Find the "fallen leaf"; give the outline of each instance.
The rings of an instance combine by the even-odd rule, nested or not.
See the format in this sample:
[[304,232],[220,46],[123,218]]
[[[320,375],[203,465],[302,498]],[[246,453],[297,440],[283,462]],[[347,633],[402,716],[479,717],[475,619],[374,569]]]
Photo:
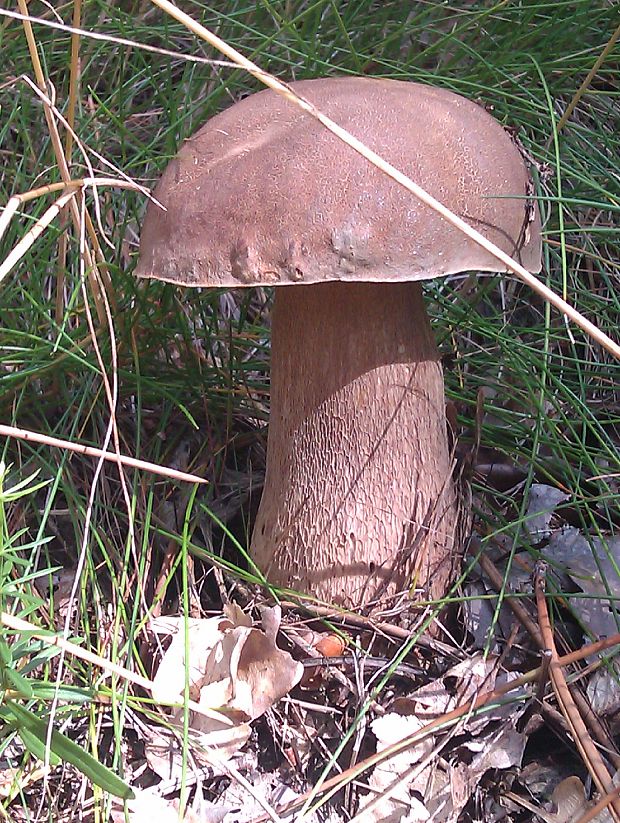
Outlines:
[[620,712],[620,689],[618,685],[620,678],[620,672],[618,668],[618,661],[608,663],[609,668],[601,668],[594,672],[588,682],[586,693],[592,710],[595,714],[611,718]]
[[[355,818],[355,823],[377,823],[382,820],[392,823],[407,819],[411,823],[421,823],[429,819],[430,815],[424,806],[410,791],[411,778],[407,777],[412,765],[423,759],[432,749],[433,743],[432,738],[427,738],[419,743],[380,763],[373,770],[368,781],[372,791],[362,802]],[[392,712],[372,720],[370,726],[377,739],[377,752],[382,751],[393,744],[414,733],[424,726],[426,722],[413,715],[403,715]],[[404,777],[403,782],[394,787],[399,777]]]
[[[481,691],[492,690],[495,685],[497,670],[497,659],[492,656],[485,657],[480,653],[458,663],[434,681],[421,687],[407,696],[416,703],[415,714],[429,720],[440,716],[473,698]],[[470,731],[481,723],[488,724],[489,718],[482,717],[469,721],[467,727]]]
[[24,790],[40,780],[50,773],[50,767],[45,765],[40,761],[34,760],[25,768],[8,767],[0,769],[0,798],[11,801]]
[[[546,823],[576,823],[589,812],[595,803],[587,800],[583,783],[577,776],[570,776],[559,783],[554,790],[551,797],[553,811],[545,816]],[[611,823],[611,816],[607,810],[604,810],[592,819],[592,823]]]
[[[445,771],[434,770],[429,776],[428,787],[424,796],[425,803],[435,823],[456,823],[474,791],[482,778],[488,770],[504,770],[520,766],[525,748],[526,736],[516,731],[511,724],[505,724],[497,728],[489,728],[475,738],[470,738],[460,746],[460,755],[447,765]],[[464,756],[467,751],[476,753],[473,758]]]
[[620,566],[620,537],[609,537],[604,541],[596,537],[586,537],[575,527],[567,527],[554,533],[544,551],[544,555],[556,566],[563,567],[570,578],[587,596],[582,598],[577,595],[572,595],[569,602],[571,607],[585,626],[599,638],[605,638],[618,632],[619,619],[616,613],[616,603],[620,598],[620,578],[617,570]]
[[[175,799],[168,799],[160,795],[156,789],[146,790],[140,790],[134,789],[135,798],[127,803],[130,823],[175,823],[221,823],[229,812],[228,807],[209,802],[200,797],[189,807],[185,811],[182,817],[179,816],[179,802]],[[113,814],[113,823],[120,823],[125,821],[124,813]]]
[[[181,617],[156,618],[149,627],[158,634],[173,634],[172,640],[161,661],[154,677],[152,695],[155,701],[161,704],[182,702],[185,685],[185,619]],[[207,658],[211,651],[221,639],[224,633],[234,625],[229,619],[223,616],[206,619],[188,619],[189,673],[190,687],[203,677]],[[215,709],[219,705],[214,703]]]
[[534,545],[550,537],[552,533],[550,525],[556,507],[561,503],[569,499],[569,495],[563,492],[556,487],[545,484],[533,483],[530,488],[528,503],[524,525],[525,530],[530,536]]
[[[175,633],[154,677],[153,698],[162,703],[182,703],[188,666],[190,697],[205,709],[222,711],[222,720],[190,710],[189,725],[192,745],[203,751],[206,757],[220,762],[231,757],[248,739],[250,732],[249,722],[259,717],[299,682],[303,673],[303,666],[275,644],[280,620],[279,609],[264,609],[262,623],[268,631],[251,627],[251,619],[235,604],[231,604],[223,615],[207,619],[187,621],[187,644],[189,652],[186,659],[185,620],[181,618],[157,620],[155,630]],[[151,767],[160,775],[177,776],[179,765],[178,735],[173,731],[183,726],[183,709],[177,706],[170,717],[171,733],[157,732],[147,747],[147,758]]]

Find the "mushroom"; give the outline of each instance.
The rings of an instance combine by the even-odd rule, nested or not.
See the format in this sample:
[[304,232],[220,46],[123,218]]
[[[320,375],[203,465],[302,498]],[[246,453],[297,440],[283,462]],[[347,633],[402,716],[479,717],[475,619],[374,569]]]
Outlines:
[[[149,202],[141,238],[138,274],[189,286],[230,287],[277,286],[272,314],[271,405],[265,484],[251,542],[252,557],[271,583],[349,606],[384,603],[389,596],[416,586],[425,600],[445,595],[459,551],[459,511],[447,430],[442,369],[422,295],[421,280],[468,271],[505,271],[503,265],[337,138],[307,114],[271,90],[251,95],[206,122],[168,165],[154,193],[167,211]],[[529,178],[521,154],[508,133],[480,106],[448,90],[410,82],[349,77],[293,82],[290,87],[397,167],[531,271],[540,270],[540,217],[528,200]]]

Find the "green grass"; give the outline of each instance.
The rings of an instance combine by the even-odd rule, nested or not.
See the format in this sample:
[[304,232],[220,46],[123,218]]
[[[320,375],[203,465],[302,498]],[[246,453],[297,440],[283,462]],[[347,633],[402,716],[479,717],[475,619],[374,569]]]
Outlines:
[[[94,225],[109,278],[114,338],[87,285],[100,361],[90,335],[85,309],[79,236],[57,218],[0,286],[0,422],[101,446],[111,417],[100,362],[119,385],[115,416],[123,452],[201,474],[211,481],[207,490],[199,489],[188,544],[236,563],[231,540],[205,513],[209,506],[245,547],[251,499],[256,504],[264,455],[264,424],[268,417],[268,295],[180,291],[159,283],[137,283],[132,275],[145,199],[133,191],[102,187],[99,192],[101,225]],[[213,4],[184,2],[182,8],[271,73],[286,79],[352,72],[435,83],[485,103],[499,120],[514,129],[537,166],[536,178],[545,220],[545,281],[617,340],[620,314],[620,185],[616,161],[620,155],[620,70],[616,45],[555,142],[556,123],[619,23],[617,9],[603,1],[505,3],[297,2],[231,2]],[[536,480],[562,486],[572,494],[573,519],[586,531],[618,529],[619,365],[515,280],[485,277],[468,283],[463,278],[427,287],[445,364],[448,393],[458,410],[464,448],[471,444],[479,391],[485,395],[480,444],[499,461],[517,462],[524,482],[516,492],[494,497],[474,478],[478,525],[486,540],[507,532],[516,546],[528,543],[522,527],[529,485]],[[5,607],[48,629],[52,625],[44,607],[30,608],[35,595],[58,615],[50,595],[36,591],[28,574],[84,562],[70,634],[98,653],[130,668],[140,666],[139,645],[166,546],[180,546],[188,489],[142,473],[126,472],[126,493],[114,465],[103,466],[90,501],[96,461],[34,444],[6,439],[2,454],[14,482],[36,471],[48,485],[7,505],[7,529],[21,549],[19,579],[4,577]],[[260,84],[240,70],[188,61],[186,56],[221,57],[147,2],[85,0],[81,26],[111,39],[80,41],[81,72],[74,127],[82,145],[137,181],[151,186],[183,139],[210,115]],[[21,77],[34,74],[20,21],[0,17],[0,202],[60,178],[41,103]],[[76,711],[74,723],[84,745],[120,772],[123,725],[131,699],[120,680],[112,685],[115,734],[101,748],[95,703]],[[70,36],[38,24],[34,28],[40,57],[60,111],[69,117]],[[0,242],[0,263],[53,201],[50,195],[23,204]],[[92,665],[66,658],[64,681],[82,687],[100,683],[100,672]],[[164,590],[164,608],[174,610],[184,598],[175,577]],[[116,36],[174,51],[173,57],[116,44]],[[37,679],[55,682],[55,663],[47,658],[37,670]],[[88,174],[80,147],[73,146],[73,177]],[[33,2],[29,13],[57,21],[44,4]],[[56,7],[65,24],[71,22],[72,4]],[[104,820],[105,796],[97,794],[94,813]],[[89,159],[100,174],[112,173],[92,152]],[[213,599],[216,590],[209,577],[204,593]],[[34,705],[45,716],[47,701]],[[93,196],[86,199],[94,220]],[[65,283],[58,297],[59,271]]]

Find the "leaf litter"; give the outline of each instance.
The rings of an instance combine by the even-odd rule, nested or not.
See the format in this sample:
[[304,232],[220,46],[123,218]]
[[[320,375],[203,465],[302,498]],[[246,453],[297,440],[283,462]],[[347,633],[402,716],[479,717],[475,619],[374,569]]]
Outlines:
[[[303,666],[275,644],[279,622],[279,609],[263,609],[262,628],[253,628],[251,619],[234,603],[225,608],[222,616],[201,619],[161,618],[152,621],[151,629],[159,634],[172,634],[172,640],[159,665],[153,681],[153,699],[162,704],[182,704],[187,679],[190,697],[203,708],[221,712],[222,720],[190,711],[189,728],[193,744],[201,752],[200,759],[208,763],[216,764],[231,758],[248,739],[251,731],[250,722],[262,715],[300,681],[303,674]],[[150,766],[164,779],[181,776],[182,752],[177,742],[183,726],[184,709],[179,705],[169,716],[170,731],[166,733],[159,730],[146,747],[145,753]]]
[[[416,665],[389,663],[401,641],[377,636],[369,621],[367,631],[335,620],[328,629],[320,620],[300,620],[301,612],[290,608],[284,621],[280,610],[263,607],[258,625],[236,604],[214,617],[186,622],[181,618],[157,618],[149,627],[160,637],[172,637],[154,677],[156,701],[178,705],[167,712],[166,728],[151,726],[144,753],[149,766],[161,781],[135,800],[131,823],[142,823],[156,799],[163,802],[161,820],[179,813],[175,798],[183,768],[182,724],[187,642],[189,696],[206,708],[222,710],[222,722],[189,713],[190,770],[198,784],[184,820],[217,820],[226,823],[267,820],[266,808],[281,820],[294,820],[327,764],[343,783],[329,804],[304,815],[303,820],[396,821],[450,823],[461,821],[505,821],[542,820],[548,823],[575,823],[587,814],[600,823],[612,819],[606,809],[595,810],[599,796],[593,792],[543,672],[531,687],[522,686],[474,711],[474,700],[503,687],[540,663],[539,651],[504,600],[498,608],[498,589],[483,573],[475,572],[466,583],[470,592],[485,591],[484,600],[465,599],[462,614],[466,645],[453,651],[458,662],[450,661],[446,644],[415,646],[407,657]],[[570,580],[575,591],[555,630],[580,632],[581,642],[616,631],[612,602],[618,587],[612,581],[619,543],[587,536],[562,522],[555,509],[566,503],[566,494],[540,483],[528,505],[526,535],[549,563],[549,580],[560,586]],[[537,619],[532,583],[533,562],[529,550],[510,554],[508,540],[490,554],[505,580],[506,594],[516,594],[534,623]],[[598,654],[586,658],[595,668],[584,687],[595,708],[613,728],[620,703],[614,660],[597,669]],[[210,801],[198,790],[215,778],[226,781]],[[367,759],[370,764],[357,779],[347,777],[349,770]],[[372,691],[382,671],[387,680],[381,692]],[[246,786],[231,778],[231,771],[245,774]],[[348,731],[357,724],[358,734],[344,746]],[[441,721],[464,707],[457,722]],[[172,785],[172,800],[161,793]]]

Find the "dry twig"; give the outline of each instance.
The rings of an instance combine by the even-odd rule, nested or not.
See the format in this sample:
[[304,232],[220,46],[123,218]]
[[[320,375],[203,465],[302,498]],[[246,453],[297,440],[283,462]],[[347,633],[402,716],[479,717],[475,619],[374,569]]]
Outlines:
[[[545,577],[546,567],[544,563],[538,563],[535,575],[535,591],[540,629],[543,641],[550,654],[549,672],[551,681],[560,709],[570,728],[572,736],[582,758],[590,773],[599,792],[603,795],[613,795],[615,788],[610,774],[599,752],[591,738],[572,696],[562,670],[562,665],[558,656],[546,602],[545,591]],[[616,795],[610,798],[609,809],[615,822],[620,822],[620,798]]]

